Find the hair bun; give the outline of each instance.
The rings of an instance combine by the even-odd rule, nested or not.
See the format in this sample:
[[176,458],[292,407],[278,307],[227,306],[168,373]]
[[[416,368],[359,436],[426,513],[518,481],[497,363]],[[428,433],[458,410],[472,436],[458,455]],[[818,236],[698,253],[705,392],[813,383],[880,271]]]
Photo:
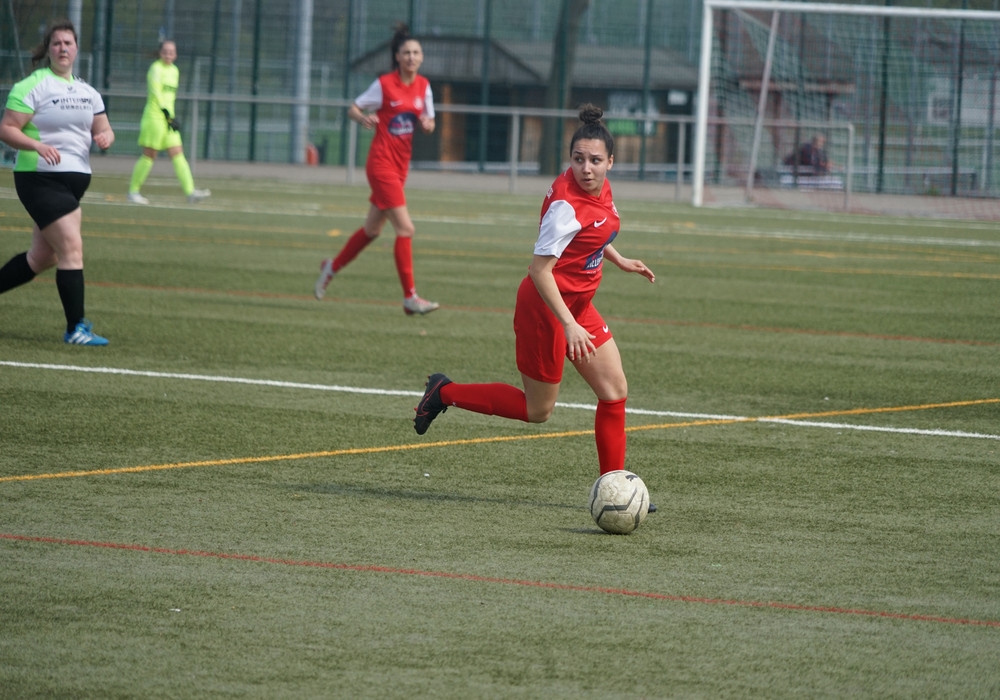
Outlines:
[[603,110],[595,105],[589,103],[584,105],[580,109],[579,116],[580,120],[586,124],[600,124],[603,116]]

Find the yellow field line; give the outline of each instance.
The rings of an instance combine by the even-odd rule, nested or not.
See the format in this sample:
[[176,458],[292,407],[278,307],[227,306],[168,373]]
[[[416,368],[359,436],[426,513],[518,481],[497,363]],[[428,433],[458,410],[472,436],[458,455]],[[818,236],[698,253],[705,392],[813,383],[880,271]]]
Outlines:
[[[136,473],[176,469],[261,463],[353,455],[374,454],[452,446],[460,446],[542,439],[573,437],[592,434],[591,429],[530,435],[501,436],[374,447],[319,451],[294,454],[248,457],[172,463],[95,470],[62,472],[31,475],[17,475],[0,477],[0,482],[19,482],[49,479]],[[723,425],[780,420],[800,420],[816,418],[912,411],[973,406],[1000,403],[1000,398],[983,399],[891,407],[862,408],[760,417],[741,417],[708,419],[627,427],[627,432],[663,429]]]

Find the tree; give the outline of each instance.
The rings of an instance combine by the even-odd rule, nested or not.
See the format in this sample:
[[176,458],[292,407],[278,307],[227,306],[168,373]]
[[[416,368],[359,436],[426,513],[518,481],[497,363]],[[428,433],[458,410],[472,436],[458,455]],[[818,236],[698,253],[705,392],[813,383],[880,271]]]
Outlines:
[[[544,107],[554,109],[565,109],[571,107],[569,103],[577,44],[582,18],[589,8],[591,0],[562,0],[559,19],[557,23],[553,43],[553,53]],[[558,175],[562,160],[563,123],[561,119],[546,118],[543,123],[540,159],[540,170],[542,174]]]

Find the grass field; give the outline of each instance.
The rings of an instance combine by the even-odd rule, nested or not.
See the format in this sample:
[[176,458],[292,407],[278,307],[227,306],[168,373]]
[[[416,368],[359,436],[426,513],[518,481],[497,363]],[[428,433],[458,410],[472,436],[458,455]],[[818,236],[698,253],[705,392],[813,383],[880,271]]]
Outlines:
[[[61,342],[63,318],[51,272],[0,297],[0,698],[242,697],[646,698],[995,698],[1000,696],[1000,226],[984,223],[705,209],[618,198],[624,228],[616,246],[656,270],[656,285],[608,266],[596,303],[615,332],[630,380],[628,466],[643,477],[659,509],[631,536],[606,536],[590,521],[585,496],[597,473],[591,391],[570,369],[551,421],[533,426],[451,409],[421,438],[410,422],[427,374],[442,370],[458,381],[517,381],[511,326],[514,292],[529,262],[542,197],[411,190],[418,289],[443,309],[423,318],[403,315],[388,232],[335,280],[322,304],[311,297],[319,261],[337,250],[367,210],[367,189],[235,179],[204,182],[215,196],[195,208],[184,204],[172,180],[156,179],[144,190],[154,206],[125,205],[125,178],[96,177],[85,202],[87,311],[109,348],[68,347]],[[28,246],[29,225],[6,173],[0,173],[0,263]]]

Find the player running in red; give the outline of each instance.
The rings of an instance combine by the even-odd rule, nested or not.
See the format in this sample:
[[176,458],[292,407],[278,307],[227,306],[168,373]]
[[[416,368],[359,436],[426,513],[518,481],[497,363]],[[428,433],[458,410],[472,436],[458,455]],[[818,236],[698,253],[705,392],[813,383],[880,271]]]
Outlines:
[[602,121],[603,110],[587,104],[580,109],[581,125],[572,137],[570,148],[571,167],[553,182],[542,205],[539,233],[529,270],[518,290],[514,318],[517,366],[521,373],[524,390],[507,384],[457,384],[441,373],[429,376],[425,393],[416,409],[414,424],[417,434],[424,434],[437,415],[453,406],[480,413],[535,423],[547,421],[557,401],[566,356],[595,393],[598,401],[594,426],[600,473],[624,469],[626,445],[625,410],[628,388],[619,351],[608,327],[591,302],[602,276],[602,263],[606,259],[624,271],[638,273],[654,283],[655,275],[643,262],[622,256],[612,244],[619,231],[620,220],[606,175],[614,163],[614,140]]
[[349,109],[348,117],[375,132],[366,163],[366,173],[371,189],[370,208],[363,226],[353,233],[335,258],[324,260],[313,290],[317,299],[322,299],[333,276],[351,261],[378,236],[387,220],[392,224],[396,234],[394,249],[395,264],[403,290],[403,309],[406,314],[425,314],[438,309],[440,304],[420,298],[416,292],[413,269],[412,244],[415,228],[407,208],[404,189],[412,153],[413,134],[418,127],[426,133],[432,133],[436,125],[432,91],[428,80],[417,73],[424,59],[420,43],[411,37],[405,25],[398,25],[391,44],[393,70],[375,80],[364,93],[357,98]]

